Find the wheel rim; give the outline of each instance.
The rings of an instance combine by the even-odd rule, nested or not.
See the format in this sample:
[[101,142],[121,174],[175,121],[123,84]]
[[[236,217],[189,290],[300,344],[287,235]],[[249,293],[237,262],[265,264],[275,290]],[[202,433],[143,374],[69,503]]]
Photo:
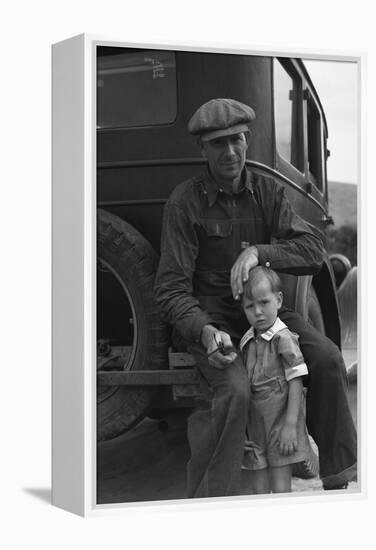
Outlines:
[[[101,316],[101,312],[98,311],[100,305],[103,309],[108,302],[106,299],[106,289],[109,293],[109,287],[116,290],[115,295],[119,293],[120,288],[126,300],[128,307],[122,309],[125,311],[130,310],[131,316],[129,319],[129,325],[132,325],[131,352],[128,356],[125,364],[123,365],[122,370],[131,370],[136,354],[138,339],[138,320],[135,305],[130,291],[124,280],[120,277],[116,271],[107,261],[102,258],[98,258],[97,279],[97,288],[101,287],[101,292],[102,296],[99,300],[97,294],[97,321]],[[119,388],[119,386],[97,386],[97,396],[98,404],[112,396]],[[119,324],[119,320],[114,320],[109,312],[109,308],[107,308],[107,319],[103,323],[108,325],[107,330],[111,334],[114,327],[116,335],[115,342],[119,336],[116,330]],[[99,273],[105,274],[109,274],[112,278],[106,277],[107,281],[99,284]],[[125,331],[124,336],[125,341],[129,340],[129,336]],[[99,338],[97,333],[97,341],[108,340],[105,338]],[[114,287],[115,280],[119,288]],[[116,309],[121,309],[121,305]]]

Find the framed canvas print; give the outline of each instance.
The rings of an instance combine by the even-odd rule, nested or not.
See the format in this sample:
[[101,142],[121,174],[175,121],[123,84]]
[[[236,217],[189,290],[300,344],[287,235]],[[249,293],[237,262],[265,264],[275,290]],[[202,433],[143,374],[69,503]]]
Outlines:
[[53,501],[57,505],[85,516],[115,507],[167,503],[205,503],[231,498],[257,504],[260,498],[348,498],[363,491],[363,472],[360,465],[358,351],[358,190],[360,182],[360,82],[364,71],[362,56],[246,50],[201,46],[130,44],[81,35],[53,45]]

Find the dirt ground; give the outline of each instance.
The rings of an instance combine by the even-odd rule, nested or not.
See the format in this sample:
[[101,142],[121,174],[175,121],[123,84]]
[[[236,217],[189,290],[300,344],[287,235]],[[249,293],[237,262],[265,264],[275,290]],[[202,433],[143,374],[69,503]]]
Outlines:
[[[186,499],[185,493],[186,477],[186,464],[190,456],[188,443],[186,435],[186,422],[187,412],[183,410],[176,410],[167,418],[167,422],[146,418],[134,428],[125,434],[113,440],[99,444],[97,450],[97,503],[102,504],[173,499]],[[293,492],[310,491],[322,491],[322,486],[319,477],[307,480],[293,478],[292,488]],[[356,384],[352,384],[349,389],[349,401],[355,423],[357,420],[357,393]],[[356,359],[356,350],[345,350],[344,354],[347,367]],[[251,494],[243,477],[242,494]],[[359,485],[355,482],[349,485],[349,489],[356,491]]]

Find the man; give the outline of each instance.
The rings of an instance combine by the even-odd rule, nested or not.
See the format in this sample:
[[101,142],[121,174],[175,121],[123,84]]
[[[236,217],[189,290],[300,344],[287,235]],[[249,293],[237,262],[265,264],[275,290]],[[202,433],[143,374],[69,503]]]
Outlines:
[[[213,99],[200,107],[189,121],[188,128],[191,134],[198,136],[203,156],[207,159],[208,167],[206,172],[179,185],[172,194],[165,208],[160,263],[155,284],[156,298],[167,320],[184,339],[210,392],[208,399],[195,409],[188,420],[188,435],[191,451],[191,458],[188,465],[188,497],[197,497],[235,494],[242,461],[249,396],[249,386],[245,368],[234,347],[248,327],[239,301],[250,269],[257,265],[264,265],[278,271],[298,275],[313,274],[319,271],[323,260],[323,243],[294,212],[280,184],[256,171],[250,172],[245,167],[246,153],[250,138],[249,124],[255,117],[254,111],[248,106],[232,99]],[[299,334],[301,347],[309,370],[309,386],[307,398],[307,426],[319,448],[321,477],[325,488],[345,488],[356,474],[356,435],[346,396],[346,370],[338,348],[309,325],[295,312],[284,309],[279,314],[290,330]]]

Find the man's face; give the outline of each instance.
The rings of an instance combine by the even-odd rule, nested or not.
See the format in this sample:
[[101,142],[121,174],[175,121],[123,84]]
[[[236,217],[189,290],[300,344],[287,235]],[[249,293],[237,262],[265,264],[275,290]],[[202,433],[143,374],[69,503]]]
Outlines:
[[246,316],[250,324],[258,332],[266,332],[274,323],[278,315],[278,311],[282,304],[282,292],[273,292],[269,280],[263,277],[252,289],[252,297],[251,299],[245,296],[243,298],[243,308]]
[[246,153],[248,146],[248,136],[244,133],[238,133],[227,136],[219,137],[209,141],[202,143],[202,154],[208,161],[209,167],[212,174],[218,180],[232,181],[239,177],[245,164],[246,157]]

